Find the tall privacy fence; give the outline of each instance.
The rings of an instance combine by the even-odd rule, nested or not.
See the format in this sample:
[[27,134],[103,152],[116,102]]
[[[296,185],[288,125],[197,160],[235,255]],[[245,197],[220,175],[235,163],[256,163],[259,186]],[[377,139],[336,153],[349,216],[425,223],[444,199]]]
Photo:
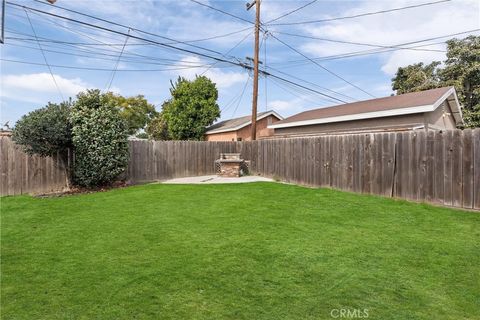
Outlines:
[[16,195],[28,193],[47,193],[61,190],[66,187],[66,172],[59,160],[35,156],[30,156],[21,151],[19,147],[13,142],[9,136],[0,136],[0,195]]
[[[138,183],[178,177],[215,174],[214,160],[218,158],[220,153],[239,152],[244,160],[249,160],[251,173],[276,178],[283,181],[310,186],[327,186],[343,190],[443,204],[449,206],[480,209],[480,129],[465,130],[366,134],[287,139],[280,139],[238,142],[200,142],[170,141],[166,142],[130,141],[130,161],[126,175],[127,180]],[[4,143],[2,139],[2,153],[0,157],[2,180],[7,176],[10,182],[5,189],[2,181],[2,194],[19,194],[10,189],[16,179],[10,177],[11,168],[18,167],[10,162],[15,160],[16,151],[10,151],[12,155],[5,160],[4,153]],[[25,166],[29,167],[29,161],[39,161],[39,159],[22,155]],[[22,192],[31,192],[36,190],[17,186],[15,190]],[[52,168],[49,175],[40,170],[40,176],[51,176]],[[30,180],[29,174],[20,174],[18,178],[27,176]],[[25,185],[24,180],[18,180],[19,185]],[[49,167],[45,161],[45,172]]]

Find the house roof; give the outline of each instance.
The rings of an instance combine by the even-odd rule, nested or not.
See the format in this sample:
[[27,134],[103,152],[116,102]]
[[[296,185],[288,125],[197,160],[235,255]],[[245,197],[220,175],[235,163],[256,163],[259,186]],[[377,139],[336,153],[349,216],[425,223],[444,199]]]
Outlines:
[[416,113],[430,112],[435,110],[439,106],[446,100],[449,102],[454,118],[457,123],[462,123],[462,119],[461,110],[454,87],[443,87],[429,90],[362,101],[306,111],[289,117],[268,127],[271,128],[279,128],[345,121],[400,115]]
[[[236,131],[245,127],[251,124],[251,115],[225,120],[217,123],[207,128],[206,135],[210,134],[226,132]],[[263,112],[257,114],[257,121],[262,119],[268,116],[272,115],[276,117],[281,120],[284,118],[272,110]]]

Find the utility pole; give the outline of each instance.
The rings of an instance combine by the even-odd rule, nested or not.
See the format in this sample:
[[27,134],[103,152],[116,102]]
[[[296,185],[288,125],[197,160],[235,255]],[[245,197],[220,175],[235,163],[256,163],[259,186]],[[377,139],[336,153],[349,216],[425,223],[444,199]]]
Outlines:
[[256,127],[257,113],[258,91],[258,85],[259,63],[259,42],[260,20],[260,4],[261,0],[256,0],[250,4],[247,3],[247,11],[255,5],[256,7],[255,32],[254,60],[254,68],[253,91],[252,107],[251,130],[251,141],[256,140]]

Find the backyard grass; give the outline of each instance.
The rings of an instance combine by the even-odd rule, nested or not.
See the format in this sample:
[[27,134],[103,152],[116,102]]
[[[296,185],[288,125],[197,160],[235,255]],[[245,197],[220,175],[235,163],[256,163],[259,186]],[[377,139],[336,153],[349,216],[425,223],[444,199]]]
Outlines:
[[331,319],[340,313],[331,309],[366,310],[370,319],[480,319],[480,213],[463,211],[323,189],[313,189],[274,183],[220,185],[145,185],[99,193],[56,198],[6,197],[1,199],[1,319]]

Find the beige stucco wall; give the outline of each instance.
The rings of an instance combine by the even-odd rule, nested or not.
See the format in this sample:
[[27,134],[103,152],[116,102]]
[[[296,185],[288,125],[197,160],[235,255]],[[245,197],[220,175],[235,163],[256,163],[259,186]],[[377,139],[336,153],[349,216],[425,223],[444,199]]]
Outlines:
[[438,107],[435,111],[424,114],[425,118],[425,123],[429,125],[429,128],[434,129],[455,129],[456,125],[454,117],[450,107],[446,100],[443,104]]

